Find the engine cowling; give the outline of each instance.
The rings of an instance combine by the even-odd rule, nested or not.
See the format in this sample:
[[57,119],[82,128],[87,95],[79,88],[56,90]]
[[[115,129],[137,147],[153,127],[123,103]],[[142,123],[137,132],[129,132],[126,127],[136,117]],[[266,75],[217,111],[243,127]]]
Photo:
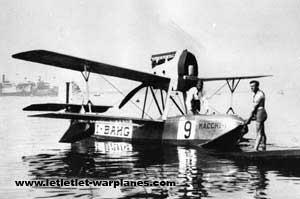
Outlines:
[[196,58],[192,53],[187,50],[184,50],[181,54],[179,58],[177,68],[178,66],[178,74],[177,89],[175,90],[182,91],[186,91],[190,89],[191,87],[195,86],[195,82],[184,78],[184,77],[188,76],[197,77],[198,75],[198,66]]
[[198,66],[196,58],[192,53],[187,50],[184,50],[180,53],[175,51],[167,53],[158,54],[151,56],[153,74],[164,76],[174,79],[176,79],[176,85],[173,86],[173,89],[179,91],[184,92],[188,90],[192,87],[195,86],[195,81],[190,80],[185,77],[197,77],[198,75]]

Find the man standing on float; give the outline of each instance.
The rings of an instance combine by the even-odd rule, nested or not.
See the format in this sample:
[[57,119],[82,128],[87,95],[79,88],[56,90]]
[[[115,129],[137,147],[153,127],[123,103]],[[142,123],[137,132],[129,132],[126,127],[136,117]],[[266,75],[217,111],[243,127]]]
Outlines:
[[[203,82],[202,80],[198,80],[195,87],[193,87],[187,91],[187,95],[185,103],[187,108],[188,114],[192,114],[197,115],[195,114],[200,114],[201,107],[205,107],[206,100],[205,99],[203,91]],[[205,112],[207,113],[207,109]]]
[[255,120],[256,122],[256,131],[257,135],[254,148],[257,152],[258,151],[261,144],[262,144],[262,150],[266,150],[266,140],[265,127],[264,122],[266,121],[267,117],[267,113],[265,109],[265,95],[263,91],[259,89],[259,82],[254,80],[250,82],[250,87],[253,93],[254,93],[253,100],[254,106],[249,118],[246,122],[246,124],[250,124],[251,120]]

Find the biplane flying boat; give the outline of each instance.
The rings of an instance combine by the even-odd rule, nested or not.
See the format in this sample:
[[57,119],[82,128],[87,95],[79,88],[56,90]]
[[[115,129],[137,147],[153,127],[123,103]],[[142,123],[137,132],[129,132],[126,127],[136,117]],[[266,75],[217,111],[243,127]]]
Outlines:
[[[94,105],[90,100],[86,100],[86,104],[73,104],[69,103],[68,96],[65,104],[56,103],[34,104],[24,108],[25,111],[48,111],[50,112],[33,115],[29,117],[36,117],[70,119],[70,126],[59,142],[74,142],[87,137],[91,136],[101,140],[129,141],[136,142],[144,141],[148,142],[158,142],[188,145],[197,145],[205,147],[232,147],[236,145],[240,139],[247,131],[244,120],[236,114],[209,114],[187,115],[187,109],[184,103],[179,104],[175,95],[181,94],[183,101],[188,90],[195,85],[198,80],[207,81],[226,81],[232,95],[242,79],[248,79],[265,77],[268,75],[221,77],[198,77],[198,66],[196,58],[192,53],[187,50],[180,52],[175,51],[161,54],[152,55],[151,59],[152,65],[152,74],[80,58],[49,51],[43,50],[34,50],[11,55],[14,58],[49,65],[81,72],[86,82],[86,87],[87,99],[89,99],[89,87],[88,83],[90,73],[112,76],[135,81],[140,82],[140,85],[127,94],[121,102],[119,106],[120,110],[140,90],[145,90],[145,96],[143,105],[141,118],[126,117],[103,115],[111,106]],[[145,117],[145,111],[148,95],[148,91],[150,91],[160,115],[159,119],[150,119]],[[169,116],[170,108],[173,103],[179,111],[181,115],[173,116]],[[231,106],[228,111],[234,113]],[[157,96],[154,91],[159,91]]]

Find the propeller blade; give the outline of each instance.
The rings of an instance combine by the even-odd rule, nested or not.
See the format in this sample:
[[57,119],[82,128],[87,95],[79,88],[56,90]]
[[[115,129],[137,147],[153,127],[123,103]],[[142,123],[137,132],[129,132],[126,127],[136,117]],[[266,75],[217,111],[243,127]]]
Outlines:
[[119,106],[119,110],[120,109],[134,96],[138,91],[146,86],[143,82],[142,84],[137,87],[127,94],[126,96],[122,101]]

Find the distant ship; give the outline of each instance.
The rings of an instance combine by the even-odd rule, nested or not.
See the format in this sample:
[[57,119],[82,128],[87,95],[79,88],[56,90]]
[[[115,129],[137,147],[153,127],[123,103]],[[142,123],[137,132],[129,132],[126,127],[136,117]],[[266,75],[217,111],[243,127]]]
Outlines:
[[9,81],[5,79],[5,75],[3,73],[2,77],[2,81],[0,84],[0,96],[58,96],[58,87],[56,86],[51,87],[50,83],[48,82],[42,81],[40,78],[37,82],[27,81],[20,83],[17,84]]
[[32,95],[35,96],[58,96],[58,88],[57,86],[51,87],[50,83],[48,82],[42,81],[40,78],[34,87],[33,87],[32,91]]

